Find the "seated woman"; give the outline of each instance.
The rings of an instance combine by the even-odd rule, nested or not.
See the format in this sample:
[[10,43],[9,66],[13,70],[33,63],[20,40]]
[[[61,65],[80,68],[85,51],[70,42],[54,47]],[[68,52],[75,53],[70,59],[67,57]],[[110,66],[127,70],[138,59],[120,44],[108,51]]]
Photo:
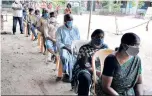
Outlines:
[[[72,81],[71,80],[72,88],[73,88],[77,86],[78,86],[78,95],[89,95],[90,86],[92,81],[92,67],[91,62],[93,54],[100,49],[104,49],[109,47],[105,44],[104,43],[104,32],[100,29],[98,29],[94,31],[91,36],[91,42],[85,45],[84,45],[80,48],[79,53],[78,55],[76,64],[74,65]],[[97,71],[97,75],[100,76],[101,71]],[[75,86],[74,83],[75,85],[78,80],[79,84]],[[98,64],[100,64],[99,61]],[[98,67],[100,67],[99,65]]]
[[127,33],[123,35],[121,39],[121,43],[119,48],[117,52],[108,56],[105,60],[104,65],[103,72],[101,78],[102,79],[99,79],[97,84],[96,87],[96,92],[97,96],[108,96],[112,95],[113,96],[117,95],[122,96],[127,96],[131,95],[134,96],[138,96],[142,95],[143,90],[142,89],[142,85],[141,66],[141,61],[139,57],[137,55],[139,52],[140,39],[136,34],[132,33]]

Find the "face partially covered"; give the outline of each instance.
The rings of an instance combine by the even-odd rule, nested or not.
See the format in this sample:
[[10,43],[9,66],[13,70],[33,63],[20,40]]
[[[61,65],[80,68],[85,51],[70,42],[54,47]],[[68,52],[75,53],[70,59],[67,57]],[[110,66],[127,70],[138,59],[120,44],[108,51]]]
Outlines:
[[71,28],[73,25],[73,18],[70,14],[66,14],[64,18],[65,19],[64,22],[65,20],[65,25],[69,28]]
[[104,42],[104,34],[99,34],[97,35],[93,37],[92,36],[92,41],[94,45],[99,46],[101,46]]

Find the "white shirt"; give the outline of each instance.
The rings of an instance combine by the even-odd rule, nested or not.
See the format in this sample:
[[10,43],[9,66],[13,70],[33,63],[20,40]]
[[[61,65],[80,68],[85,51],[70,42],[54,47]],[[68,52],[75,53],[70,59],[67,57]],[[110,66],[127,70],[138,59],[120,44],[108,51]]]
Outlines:
[[23,11],[22,10],[23,8],[21,3],[16,4],[15,1],[12,5],[13,12],[13,16],[16,17],[22,17],[23,15]]

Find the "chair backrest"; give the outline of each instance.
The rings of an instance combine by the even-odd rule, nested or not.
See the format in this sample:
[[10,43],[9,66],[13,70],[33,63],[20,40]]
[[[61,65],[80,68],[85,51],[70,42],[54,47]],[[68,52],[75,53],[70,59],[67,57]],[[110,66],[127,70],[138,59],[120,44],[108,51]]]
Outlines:
[[74,40],[72,43],[71,47],[72,53],[72,54],[80,52],[79,51],[80,47],[90,42],[87,40]]
[[100,69],[101,73],[102,73],[104,65],[104,61],[105,59],[108,55],[113,53],[114,51],[115,50],[107,49],[102,49],[98,51],[94,53],[94,54],[92,58],[92,62],[93,76],[93,82],[94,92],[95,94],[95,90],[96,76],[96,69],[95,62],[96,58],[99,58],[100,60],[101,71]]

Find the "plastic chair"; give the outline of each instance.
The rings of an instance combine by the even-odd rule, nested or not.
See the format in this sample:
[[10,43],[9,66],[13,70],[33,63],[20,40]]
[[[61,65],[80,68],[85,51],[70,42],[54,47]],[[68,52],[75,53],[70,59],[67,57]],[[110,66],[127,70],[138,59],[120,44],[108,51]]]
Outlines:
[[80,47],[90,42],[87,40],[75,40],[72,42],[71,49],[73,55],[77,55],[79,51]]
[[105,59],[108,55],[113,53],[114,51],[115,50],[107,49],[102,49],[94,53],[93,57],[92,58],[92,62],[93,76],[93,81],[94,93],[95,95],[95,91],[96,77],[96,69],[95,62],[96,58],[99,58],[100,62],[101,70],[100,72],[102,73],[104,65],[104,61]]
[[[74,40],[72,43],[71,47],[72,55],[77,55],[77,54],[79,51],[80,47],[84,45],[85,44],[89,43],[89,41],[85,40]],[[62,69],[62,63],[59,57],[59,62],[57,64],[58,74],[58,78],[62,78],[62,72],[63,74]]]
[[27,38],[28,36],[28,30],[27,32],[28,28],[27,30],[27,24],[28,23],[24,22],[24,32]]

